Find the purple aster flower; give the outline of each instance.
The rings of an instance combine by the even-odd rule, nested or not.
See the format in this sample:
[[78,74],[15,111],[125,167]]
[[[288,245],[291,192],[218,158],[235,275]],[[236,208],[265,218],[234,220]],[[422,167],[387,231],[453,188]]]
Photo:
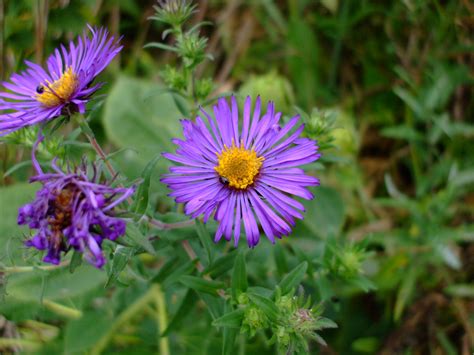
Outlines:
[[19,208],[18,225],[27,225],[32,229],[37,229],[38,233],[24,243],[29,247],[34,247],[40,250],[48,250],[43,260],[49,263],[56,264],[60,262],[61,252],[66,252],[72,248],[83,253],[87,261],[99,268],[106,262],[102,252],[101,245],[104,239],[114,240],[123,235],[126,229],[126,222],[122,219],[114,216],[114,208],[134,193],[134,187],[128,188],[115,188],[96,182],[98,175],[94,166],[93,178],[89,178],[85,163],[75,171],[66,174],[58,168],[53,160],[52,166],[54,173],[43,173],[34,155],[34,148],[33,153],[33,162],[38,172],[36,176],[30,179],[31,182],[40,182],[44,185],[37,193],[34,201]]
[[260,97],[256,101],[252,116],[250,96],[246,99],[243,112],[243,119],[239,121],[239,115],[236,100],[233,96],[230,105],[222,97],[214,108],[214,118],[205,111],[201,110],[207,122],[198,116],[195,122],[182,120],[185,140],[176,139],[172,140],[178,147],[175,154],[164,153],[164,157],[183,165],[171,167],[170,172],[162,180],[173,191],[169,194],[179,203],[185,203],[185,213],[193,218],[202,215],[205,223],[214,212],[214,218],[219,224],[215,237],[216,242],[224,236],[227,241],[234,237],[235,246],[238,244],[243,224],[249,248],[259,243],[259,224],[269,240],[273,243],[283,235],[289,235],[295,223],[295,218],[302,219],[303,205],[291,196],[295,195],[307,199],[312,199],[313,195],[306,187],[320,184],[318,178],[306,175],[299,166],[317,160],[320,156],[316,142],[307,138],[300,138],[304,125],[296,126],[300,116],[294,116],[283,128],[279,123],[282,114],[275,111],[273,102],[268,103],[267,111],[262,115]]
[[4,135],[27,126],[50,120],[61,115],[70,115],[76,112],[85,113],[85,105],[89,100],[91,95],[101,87],[102,83],[92,84],[95,77],[106,68],[106,67],[122,48],[114,38],[103,28],[97,30],[89,27],[92,37],[88,37],[85,33],[77,39],[77,43],[70,42],[68,49],[62,45],[47,59],[47,69],[29,61],[25,61],[28,68],[23,73],[11,75],[10,82],[4,82],[3,86],[8,90],[0,93],[0,136]]

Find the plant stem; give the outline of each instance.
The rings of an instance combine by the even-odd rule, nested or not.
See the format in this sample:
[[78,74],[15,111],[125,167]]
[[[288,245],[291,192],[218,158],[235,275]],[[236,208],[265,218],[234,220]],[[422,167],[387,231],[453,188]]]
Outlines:
[[8,274],[20,273],[31,272],[36,270],[40,270],[49,271],[58,269],[63,267],[69,265],[70,261],[68,260],[67,260],[58,265],[54,265],[34,266],[18,266],[4,267],[0,267],[0,273],[10,273]]
[[90,143],[96,152],[104,162],[106,166],[112,177],[116,176],[117,173],[110,163],[105,153],[97,141],[93,132],[88,123],[86,118],[82,115],[77,115],[80,126],[84,134],[88,139]]
[[83,313],[79,310],[71,308],[55,302],[48,300],[44,299],[42,303],[47,309],[56,314],[64,317],[70,319],[78,319],[82,317]]
[[157,284],[154,285],[155,293],[155,300],[157,312],[158,337],[160,354],[163,355],[169,355],[170,353],[169,346],[169,342],[168,338],[160,335],[167,329],[168,323],[166,309],[166,305],[165,298],[160,286]]
[[190,220],[179,222],[171,223],[167,223],[154,219],[150,218],[149,221],[150,225],[157,228],[157,229],[164,230],[169,230],[183,228],[195,225],[194,220]]
[[23,339],[11,338],[5,338],[1,337],[0,340],[0,349],[5,350],[8,348],[16,347],[31,351],[36,350],[41,346],[41,343]]

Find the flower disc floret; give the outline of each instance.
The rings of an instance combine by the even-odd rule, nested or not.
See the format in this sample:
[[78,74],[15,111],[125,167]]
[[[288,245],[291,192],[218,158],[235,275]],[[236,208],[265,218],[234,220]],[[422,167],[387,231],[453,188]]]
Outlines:
[[72,96],[75,92],[78,86],[78,76],[73,71],[70,66],[62,75],[62,76],[51,84],[47,79],[44,84],[38,86],[36,96],[37,101],[43,104],[43,106],[49,108],[54,107],[61,104],[61,103],[68,102]]
[[231,147],[225,146],[223,151],[218,156],[218,164],[215,168],[216,171],[220,176],[228,181],[229,186],[238,189],[245,189],[254,183],[255,179],[259,172],[264,159],[263,157],[258,157],[254,150],[245,149],[243,143],[238,147],[233,143]]

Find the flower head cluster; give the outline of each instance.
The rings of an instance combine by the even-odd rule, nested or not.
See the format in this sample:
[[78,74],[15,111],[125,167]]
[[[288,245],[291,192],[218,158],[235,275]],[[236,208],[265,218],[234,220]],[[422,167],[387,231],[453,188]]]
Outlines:
[[2,84],[7,90],[0,93],[0,136],[27,126],[50,120],[61,115],[70,115],[75,112],[85,113],[85,105],[89,100],[91,95],[101,87],[101,83],[93,84],[94,77],[101,73],[122,48],[113,36],[109,36],[107,30],[101,28],[97,30],[90,27],[91,37],[84,34],[77,39],[77,43],[70,42],[68,48],[62,46],[58,49],[48,58],[46,68],[26,60],[27,70],[19,74],[13,74],[9,81]]
[[37,234],[25,242],[27,246],[48,251],[43,261],[55,264],[60,263],[61,253],[73,249],[83,253],[86,260],[98,268],[102,267],[105,262],[101,247],[104,239],[114,240],[125,233],[126,223],[123,219],[114,216],[114,208],[134,193],[134,188],[115,188],[96,182],[98,175],[95,169],[92,178],[89,178],[85,164],[74,172],[66,174],[57,167],[53,161],[53,173],[40,173],[29,181],[34,182],[39,181],[44,185],[37,193],[34,201],[20,208],[18,218],[18,224],[27,225],[32,229],[38,229]]
[[242,223],[250,248],[259,242],[259,224],[271,242],[284,235],[289,235],[296,218],[303,219],[304,206],[290,195],[294,195],[307,199],[314,197],[307,187],[319,184],[318,179],[308,175],[298,166],[316,161],[320,156],[316,142],[308,138],[300,138],[304,125],[296,126],[300,117],[294,116],[284,126],[280,125],[281,113],[276,111],[271,101],[262,116],[260,97],[256,101],[252,115],[250,96],[245,100],[242,121],[239,117],[236,99],[232,97],[230,105],[222,97],[214,108],[214,118],[202,109],[205,120],[198,116],[195,122],[183,119],[184,140],[174,139],[173,141],[178,147],[175,154],[165,153],[165,157],[182,165],[169,168],[171,173],[161,179],[173,191],[169,194],[179,203],[185,203],[185,213],[194,218],[203,214],[205,223],[212,214],[219,224],[214,240],[219,241],[223,235],[227,241],[233,237],[236,246],[240,238]]

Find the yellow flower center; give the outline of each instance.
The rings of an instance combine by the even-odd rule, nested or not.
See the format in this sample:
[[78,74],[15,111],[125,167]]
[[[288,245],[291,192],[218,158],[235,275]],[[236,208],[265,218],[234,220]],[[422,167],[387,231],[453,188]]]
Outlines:
[[51,107],[57,106],[60,104],[68,101],[75,91],[78,85],[78,80],[77,75],[73,72],[70,66],[62,75],[59,79],[51,83],[47,79],[45,85],[38,86],[36,96],[36,100],[43,104],[43,106],[50,108]]
[[244,189],[255,182],[255,178],[258,174],[264,158],[262,157],[258,157],[255,151],[245,149],[242,142],[238,148],[233,141],[231,148],[224,145],[224,150],[219,154],[217,154],[218,158],[218,164],[214,169],[220,176],[231,187],[238,189]]

